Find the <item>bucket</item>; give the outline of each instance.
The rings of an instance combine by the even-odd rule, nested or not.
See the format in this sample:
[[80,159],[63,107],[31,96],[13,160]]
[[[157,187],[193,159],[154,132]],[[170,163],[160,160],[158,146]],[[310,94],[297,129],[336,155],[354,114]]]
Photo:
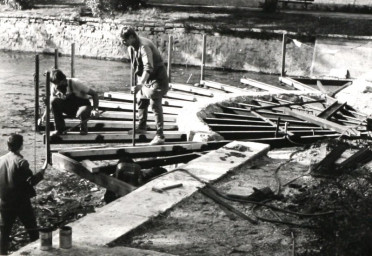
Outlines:
[[40,250],[47,251],[52,249],[52,228],[44,228],[39,231],[40,237]]
[[64,249],[68,249],[72,247],[72,228],[69,226],[64,226],[60,228],[59,232],[59,236],[60,248]]

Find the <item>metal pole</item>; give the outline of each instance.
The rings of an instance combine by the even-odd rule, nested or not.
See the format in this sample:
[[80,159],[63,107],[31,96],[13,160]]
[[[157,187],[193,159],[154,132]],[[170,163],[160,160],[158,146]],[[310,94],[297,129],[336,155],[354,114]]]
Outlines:
[[51,159],[50,140],[50,72],[48,71],[46,75],[46,118],[45,129],[46,155],[46,161],[47,163],[51,163]]
[[[136,105],[137,103],[135,90],[133,92],[133,125],[132,142],[133,146],[135,146],[136,130]],[[131,64],[131,88],[133,88],[134,90],[135,82],[135,77],[133,64]]]
[[35,102],[35,112],[34,110],[35,118],[35,131],[36,133],[39,129],[38,128],[39,110],[39,56],[37,53],[35,56],[35,72],[34,76]]
[[286,44],[287,36],[286,32],[283,33],[282,50],[282,60],[281,75],[282,77],[286,76],[285,67],[286,50]]
[[54,54],[54,59],[55,57],[54,61],[55,59],[54,63],[55,61],[54,68],[57,69],[58,69],[58,50],[56,47]]
[[201,70],[201,80],[204,80],[204,71],[205,63],[206,47],[206,36],[204,33],[203,37],[202,50],[202,55]]
[[75,43],[72,43],[71,46],[71,78],[74,78],[75,76],[75,72],[74,68],[75,62]]
[[170,84],[171,80],[171,64],[172,54],[173,40],[173,36],[171,35],[169,35],[168,53],[168,79]]

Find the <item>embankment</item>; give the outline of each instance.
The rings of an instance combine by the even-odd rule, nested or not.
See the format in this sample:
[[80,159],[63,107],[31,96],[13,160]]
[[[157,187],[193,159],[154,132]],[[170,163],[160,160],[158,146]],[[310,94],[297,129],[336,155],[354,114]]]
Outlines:
[[[189,25],[181,23],[153,22],[128,22],[112,20],[104,21],[94,18],[73,17],[69,19],[65,19],[50,17],[36,17],[8,15],[2,14],[0,18],[0,50],[4,50],[53,53],[56,47],[61,54],[68,55],[71,50],[71,43],[75,43],[76,55],[84,57],[116,59],[127,59],[127,53],[120,41],[118,34],[122,26],[130,25],[136,28],[141,35],[148,37],[155,41],[163,56],[167,56],[168,39],[171,34],[174,39],[172,64],[200,65],[202,52],[202,35],[207,33],[206,63],[208,67],[271,73],[280,73],[282,57],[282,30],[266,30],[250,28],[232,28],[222,30],[212,25]],[[329,76],[336,65],[338,69],[348,69],[354,78],[368,71],[372,65],[371,50],[371,37],[326,36],[328,54],[332,53],[332,58],[324,54],[319,54],[321,44],[317,44],[318,38],[311,36],[297,34],[290,32],[288,36],[286,63],[287,75],[310,76],[314,70],[317,76]],[[297,40],[303,44],[294,44],[293,38]],[[318,63],[322,63],[321,68],[314,67]],[[350,49],[347,59],[343,56]],[[355,47],[369,50],[355,50]],[[346,43],[341,45],[340,38]]]

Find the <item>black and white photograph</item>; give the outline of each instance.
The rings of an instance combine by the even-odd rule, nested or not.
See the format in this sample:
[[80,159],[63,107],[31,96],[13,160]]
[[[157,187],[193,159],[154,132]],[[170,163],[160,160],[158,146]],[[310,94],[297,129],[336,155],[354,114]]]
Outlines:
[[310,256],[372,256],[372,0],[0,0],[0,255],[59,256]]

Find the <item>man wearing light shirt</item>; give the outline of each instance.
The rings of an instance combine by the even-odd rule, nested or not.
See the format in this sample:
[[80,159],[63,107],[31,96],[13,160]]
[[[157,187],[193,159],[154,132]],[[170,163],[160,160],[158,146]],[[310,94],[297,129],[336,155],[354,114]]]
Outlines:
[[138,102],[138,115],[139,123],[135,133],[144,134],[147,132],[147,122],[148,108],[150,105],[155,115],[156,129],[156,135],[149,145],[159,145],[164,144],[164,137],[163,128],[164,124],[163,117],[162,99],[169,89],[169,84],[167,72],[162,58],[159,51],[153,43],[148,39],[138,36],[132,27],[124,27],[121,31],[120,35],[124,45],[127,46],[131,62],[135,70],[138,81],[135,87],[134,91],[139,99]]
[[[87,122],[90,116],[99,116],[98,107],[99,102],[98,95],[95,91],[84,84],[79,80],[75,78],[68,79],[62,71],[58,69],[52,70],[51,81],[54,85],[51,89],[51,109],[54,116],[55,128],[56,130],[50,135],[60,135],[65,133],[66,129],[63,114],[66,114],[70,116],[75,116],[81,120],[80,128],[80,134],[84,135],[88,133]],[[89,99],[91,96],[93,99],[93,110]],[[42,122],[45,118],[45,112],[41,120]]]

